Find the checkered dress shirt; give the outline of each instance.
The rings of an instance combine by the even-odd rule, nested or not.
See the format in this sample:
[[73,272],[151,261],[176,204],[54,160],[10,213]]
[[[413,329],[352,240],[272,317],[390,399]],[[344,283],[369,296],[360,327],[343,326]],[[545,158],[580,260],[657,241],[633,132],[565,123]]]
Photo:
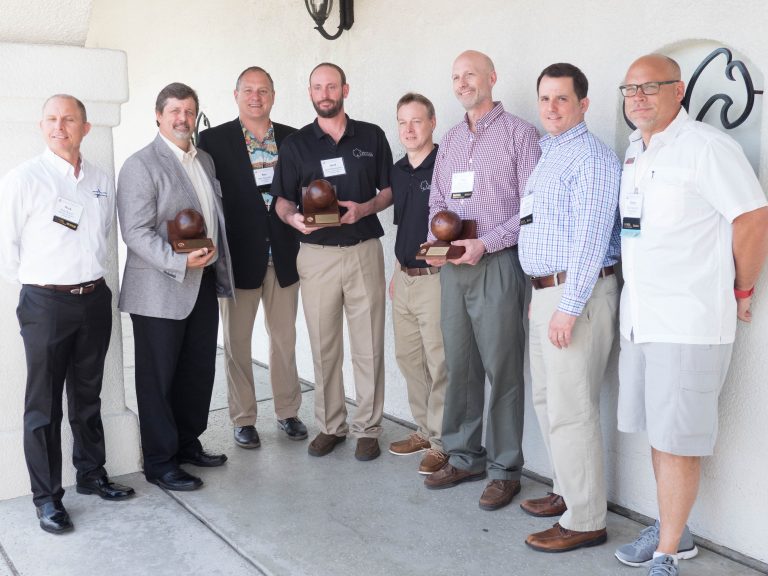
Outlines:
[[591,294],[601,268],[617,263],[620,252],[620,230],[618,214],[618,202],[621,174],[621,165],[615,153],[587,130],[587,125],[583,122],[556,137],[546,136],[540,142],[543,154],[526,187],[525,195],[534,194],[533,222],[523,226],[520,233],[519,252],[521,265],[526,274],[535,277],[568,271],[559,311],[579,316]]
[[[528,178],[535,166],[541,153],[538,143],[539,136],[536,128],[527,122],[505,111],[501,102],[496,102],[494,108],[476,122],[476,133],[470,130],[467,118],[447,132],[441,141],[433,175],[430,197],[430,221],[437,212],[448,209],[454,211],[463,219],[473,219],[477,221],[477,234],[489,253],[516,245],[518,238],[520,197]],[[451,199],[452,174],[474,170],[474,188],[470,198]],[[430,231],[428,237],[429,242],[436,240]]]

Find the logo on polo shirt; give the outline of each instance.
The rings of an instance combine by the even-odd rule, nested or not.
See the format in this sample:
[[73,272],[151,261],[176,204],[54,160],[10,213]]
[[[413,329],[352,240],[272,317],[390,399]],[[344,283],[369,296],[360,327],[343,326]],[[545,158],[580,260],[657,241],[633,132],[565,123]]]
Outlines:
[[430,191],[431,189],[431,185],[430,181],[424,180],[423,180],[420,185],[420,189],[423,191]]
[[358,148],[354,148],[356,149],[353,149],[353,156],[356,158],[368,157],[372,157],[375,155],[371,152],[363,151]]

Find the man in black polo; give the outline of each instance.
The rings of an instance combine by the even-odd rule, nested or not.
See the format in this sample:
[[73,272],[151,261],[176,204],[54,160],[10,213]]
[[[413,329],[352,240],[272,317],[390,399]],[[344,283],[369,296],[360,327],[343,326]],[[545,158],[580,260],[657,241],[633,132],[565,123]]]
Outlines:
[[292,440],[307,438],[307,428],[298,417],[301,399],[295,352],[299,280],[296,265],[298,242],[292,229],[279,219],[274,209],[270,189],[279,149],[287,136],[295,132],[294,128],[271,121],[270,114],[275,96],[273,80],[263,68],[252,66],[243,71],[238,78],[234,95],[239,111],[238,118],[200,133],[199,147],[212,156],[222,189],[222,198],[235,282],[235,299],[220,299],[225,351],[229,411],[236,445],[245,448],[257,448],[261,444],[255,427],[257,412],[252,360],[252,333],[259,306],[263,301],[266,329],[269,336],[269,373],[278,427]]
[[397,103],[397,117],[400,140],[406,150],[406,155],[396,163],[392,172],[392,187],[394,202],[394,221],[398,227],[395,245],[396,265],[390,285],[396,357],[401,372],[406,379],[409,402],[417,430],[406,438],[391,444],[389,450],[393,455],[413,454],[428,450],[418,468],[420,474],[430,474],[441,468],[448,460],[442,449],[441,432],[447,374],[440,320],[441,293],[439,269],[415,258],[421,244],[427,240],[430,186],[437,150],[432,138],[436,123],[434,107],[430,100],[420,94],[407,93]]
[[[316,120],[289,137],[281,148],[272,186],[279,218],[303,234],[297,264],[301,285],[301,293],[314,361],[315,385],[315,416],[321,431],[309,445],[309,455],[324,456],[345,439],[348,431],[342,371],[343,355],[342,311],[346,312],[358,405],[351,424],[351,433],[358,438],[355,457],[362,461],[378,458],[384,395],[384,339],[385,283],[381,238],[383,230],[376,214],[391,204],[390,174],[392,155],[383,131],[375,125],[350,119],[344,112],[344,100],[350,91],[343,70],[334,64],[321,63],[310,73],[309,94],[318,116]],[[301,210],[301,190],[312,181],[322,177],[335,186],[342,214],[341,226],[315,229],[307,228]]]

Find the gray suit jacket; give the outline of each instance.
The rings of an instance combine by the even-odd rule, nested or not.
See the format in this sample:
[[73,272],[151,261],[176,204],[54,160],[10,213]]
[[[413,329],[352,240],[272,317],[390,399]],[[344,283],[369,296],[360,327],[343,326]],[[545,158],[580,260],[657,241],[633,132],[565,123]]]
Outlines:
[[[128,158],[120,171],[117,190],[117,204],[122,236],[128,249],[119,302],[120,311],[146,316],[179,320],[186,318],[192,311],[197,298],[203,270],[186,268],[187,255],[174,253],[168,240],[167,221],[173,219],[180,210],[190,208],[202,210],[196,193],[182,165],[159,135],[154,141]],[[198,149],[198,159],[210,179],[214,193],[215,212],[219,223],[219,237],[213,240],[219,256],[215,264],[217,294],[221,297],[231,297],[234,285],[230,263],[219,183],[215,176],[214,165],[210,155]]]

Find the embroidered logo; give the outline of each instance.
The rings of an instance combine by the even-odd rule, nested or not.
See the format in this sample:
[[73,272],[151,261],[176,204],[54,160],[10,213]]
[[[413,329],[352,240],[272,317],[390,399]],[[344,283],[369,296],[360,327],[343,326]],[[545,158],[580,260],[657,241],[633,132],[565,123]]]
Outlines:
[[420,189],[423,191],[430,191],[431,189],[431,185],[430,181],[424,180],[423,180],[420,185]]
[[371,152],[363,151],[356,147],[353,151],[353,156],[356,158],[368,157],[372,157],[375,155]]

